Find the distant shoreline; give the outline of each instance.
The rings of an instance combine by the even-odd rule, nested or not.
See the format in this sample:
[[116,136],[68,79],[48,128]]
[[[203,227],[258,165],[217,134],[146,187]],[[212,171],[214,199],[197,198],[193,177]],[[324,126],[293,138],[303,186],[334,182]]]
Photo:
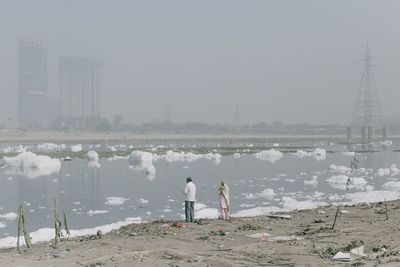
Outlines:
[[[278,135],[256,134],[252,135],[248,134],[178,134],[174,133],[168,134],[158,133],[138,134],[122,132],[102,133],[98,132],[49,132],[0,132],[0,142],[4,143],[11,142],[41,142],[39,141],[48,142],[72,142],[83,141],[81,142],[108,141],[151,140],[177,140],[182,139],[186,140],[195,139],[220,139],[227,140],[231,139],[235,140],[240,139],[271,139],[271,141],[278,139],[318,139],[344,141],[346,140],[346,136],[342,135]],[[400,136],[391,136],[391,138],[399,138]]]

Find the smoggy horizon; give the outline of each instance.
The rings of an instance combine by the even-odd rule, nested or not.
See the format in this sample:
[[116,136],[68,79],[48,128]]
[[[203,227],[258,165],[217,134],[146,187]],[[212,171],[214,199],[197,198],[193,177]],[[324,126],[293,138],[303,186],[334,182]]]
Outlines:
[[233,123],[237,105],[241,124],[280,121],[292,123],[330,124],[334,123],[349,124],[360,83],[363,67],[362,60],[367,42],[372,55],[374,76],[385,118],[397,118],[400,114],[397,107],[399,77],[397,71],[400,65],[400,38],[397,34],[400,26],[400,3],[396,1],[300,1],[254,1],[245,3],[238,1],[204,1],[200,3],[180,1],[121,1],[117,4],[107,1],[9,1],[0,12],[0,19],[2,30],[0,73],[1,106],[0,123],[7,123],[9,117],[14,125],[18,120],[18,39],[28,36],[45,41],[48,53],[47,58],[48,95],[55,102],[60,93],[59,57],[80,57],[101,59],[102,63],[101,76],[101,115],[109,119],[118,114],[124,116],[124,121],[138,123],[164,119],[168,102],[171,122],[196,121],[210,123]]

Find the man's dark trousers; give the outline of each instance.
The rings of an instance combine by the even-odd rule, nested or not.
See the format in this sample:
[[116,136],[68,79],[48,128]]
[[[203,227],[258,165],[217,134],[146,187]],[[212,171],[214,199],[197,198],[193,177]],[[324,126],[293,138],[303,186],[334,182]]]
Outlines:
[[185,216],[186,222],[193,222],[194,218],[194,201],[185,201]]

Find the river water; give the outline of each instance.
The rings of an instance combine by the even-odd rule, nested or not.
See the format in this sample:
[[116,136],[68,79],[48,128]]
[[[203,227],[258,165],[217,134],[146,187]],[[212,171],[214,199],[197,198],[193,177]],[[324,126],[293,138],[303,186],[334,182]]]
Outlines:
[[[201,158],[194,161],[169,161],[161,158],[152,163],[156,170],[156,176],[150,178],[143,172],[131,167],[128,158],[100,158],[97,167],[90,166],[87,159],[73,159],[69,161],[61,161],[61,167],[58,172],[42,176],[28,177],[25,172],[14,172],[5,166],[0,169],[0,239],[16,235],[17,225],[16,215],[19,205],[24,205],[29,232],[33,232],[39,229],[53,227],[53,203],[56,198],[59,213],[65,212],[71,229],[92,228],[132,218],[139,220],[172,219],[181,219],[183,215],[183,191],[186,177],[191,176],[197,187],[197,217],[218,217],[217,190],[220,180],[226,181],[230,187],[231,213],[237,216],[259,215],[269,211],[308,208],[339,202],[344,193],[346,178],[349,173],[348,167],[353,156],[344,145],[333,144],[308,141],[306,145],[329,150],[324,157],[313,155],[314,148],[308,150],[309,154],[289,152],[273,160],[257,157],[253,154],[240,154],[223,156],[220,160]],[[398,168],[400,159],[399,152],[395,152],[396,143],[386,148],[377,144],[378,151],[356,154],[359,164],[359,170],[350,186],[348,202],[372,201],[382,199],[396,199],[400,185]],[[218,154],[218,142],[189,144],[198,147],[216,147],[213,153]],[[180,144],[170,145],[175,151],[179,151]],[[117,149],[128,149],[129,145],[120,145]],[[275,147],[274,152],[279,151],[284,144]],[[152,153],[157,154],[156,149],[147,149]],[[96,146],[90,145],[90,149],[96,149]],[[97,146],[100,151],[105,146]]]

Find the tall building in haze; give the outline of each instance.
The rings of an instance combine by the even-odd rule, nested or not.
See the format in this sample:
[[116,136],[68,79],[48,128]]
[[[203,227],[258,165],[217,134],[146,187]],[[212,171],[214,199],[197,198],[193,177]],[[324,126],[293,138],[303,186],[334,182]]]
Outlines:
[[49,121],[49,114],[47,109],[48,105],[47,78],[47,47],[43,41],[25,37],[19,40],[18,53],[18,108],[19,122],[21,127],[30,128],[41,128],[47,126]]
[[59,59],[60,94],[60,114],[65,118],[73,118],[96,117],[100,117],[100,92],[102,63],[99,59],[70,57],[63,57]]

